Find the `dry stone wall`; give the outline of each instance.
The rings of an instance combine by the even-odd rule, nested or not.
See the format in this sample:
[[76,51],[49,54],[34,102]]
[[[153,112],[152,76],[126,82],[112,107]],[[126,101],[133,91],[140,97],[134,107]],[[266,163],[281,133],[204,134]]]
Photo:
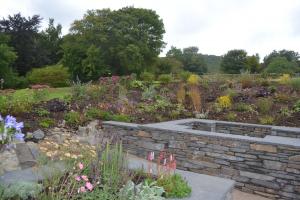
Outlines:
[[[216,133],[216,121],[206,120],[187,119],[169,122],[145,125],[140,125],[128,123],[112,122],[104,122],[104,132],[111,132],[120,134],[123,140],[124,147],[130,153],[144,158],[148,152],[153,151],[157,153],[164,149],[174,153],[178,162],[178,168],[189,171],[222,177],[230,178],[236,181],[236,188],[246,192],[258,194],[273,199],[300,199],[300,142],[299,138],[300,128],[294,128],[263,126],[258,125],[258,129],[252,128],[256,126],[252,125],[249,134],[255,130],[262,130],[262,135],[258,134],[258,137],[235,134]],[[206,130],[211,126],[211,131],[195,130],[189,125],[195,121],[199,124],[207,122],[204,126]],[[240,129],[243,125],[243,132],[246,133],[245,124],[240,124]],[[239,127],[237,123],[233,123],[234,127]],[[269,130],[268,135],[264,130]]]

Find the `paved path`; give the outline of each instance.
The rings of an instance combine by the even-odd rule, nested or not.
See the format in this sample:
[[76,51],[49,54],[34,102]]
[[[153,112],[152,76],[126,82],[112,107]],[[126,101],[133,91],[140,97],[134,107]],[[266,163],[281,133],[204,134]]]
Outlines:
[[247,193],[239,191],[240,190],[234,190],[233,193],[233,200],[271,200],[267,198],[265,198],[260,196]]

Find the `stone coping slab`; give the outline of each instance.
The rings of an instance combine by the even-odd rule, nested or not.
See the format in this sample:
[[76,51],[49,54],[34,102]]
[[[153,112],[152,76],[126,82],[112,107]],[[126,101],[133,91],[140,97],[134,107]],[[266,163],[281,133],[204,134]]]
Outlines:
[[109,121],[103,122],[104,125],[112,125],[125,127],[133,129],[150,130],[161,130],[170,131],[170,133],[188,133],[201,136],[221,138],[226,138],[230,139],[237,140],[252,142],[257,142],[265,144],[278,145],[284,145],[289,146],[300,147],[300,138],[293,138],[278,136],[274,136],[268,135],[263,138],[255,137],[240,135],[230,134],[215,132],[199,130],[194,130],[190,128],[187,124],[195,122],[201,122],[213,124],[216,123],[229,123],[237,125],[246,126],[252,126],[270,128],[274,130],[289,130],[289,131],[300,135],[300,128],[291,127],[287,127],[271,126],[242,123],[234,122],[229,122],[212,120],[208,120],[196,119],[191,118],[189,119],[185,119],[156,123],[141,125],[134,124],[121,122]]
[[[235,181],[228,179],[221,178],[212,176],[195,173],[181,170],[176,170],[176,173],[180,174],[184,178],[185,178],[188,183],[192,189],[192,193],[190,197],[181,199],[182,200],[229,200],[232,198],[231,194],[235,185]],[[131,155],[128,157],[129,163],[129,168],[134,169],[147,169],[148,161]],[[156,173],[156,164],[152,162],[153,166],[153,172]]]

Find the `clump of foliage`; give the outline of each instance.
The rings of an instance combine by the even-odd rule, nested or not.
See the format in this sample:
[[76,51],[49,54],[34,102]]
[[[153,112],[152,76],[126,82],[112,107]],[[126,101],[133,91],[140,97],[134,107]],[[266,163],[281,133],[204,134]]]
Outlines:
[[255,110],[253,106],[254,105],[243,103],[239,103],[235,105],[235,110],[239,112],[254,112]]
[[18,182],[13,184],[7,187],[8,186],[6,186],[1,195],[1,188],[0,191],[0,198],[3,199],[24,199],[36,198],[38,195],[42,190],[42,186],[43,185],[32,182],[26,182],[20,181]]
[[187,81],[188,79],[192,74],[191,72],[187,71],[181,71],[178,76],[179,76],[182,81]]
[[259,118],[260,125],[261,124],[266,125],[270,125],[274,124],[274,118],[272,116],[266,115],[267,116],[263,116]]
[[82,121],[80,113],[75,111],[71,111],[71,112],[66,113],[64,117],[65,120],[67,124],[71,126],[75,126],[81,124]]
[[272,108],[273,104],[272,100],[267,98],[259,98],[257,101],[256,105],[260,113],[265,114],[267,114],[270,110]]
[[217,102],[218,107],[220,107],[222,109],[228,109],[232,107],[232,102],[230,96],[226,95],[224,96],[222,96],[218,97]]
[[148,100],[152,99],[156,96],[157,92],[155,88],[156,88],[155,85],[150,85],[149,87],[145,87],[143,92],[142,93],[142,99],[144,100]]
[[37,108],[36,110],[35,108],[35,113],[40,117],[46,117],[50,115],[50,112],[47,110],[43,108]]
[[279,77],[279,83],[284,84],[288,84],[290,82],[291,78],[290,74],[283,74],[283,75]]
[[237,117],[237,114],[233,112],[229,112],[226,116],[226,119],[229,121],[235,121]]
[[183,104],[184,104],[186,96],[186,89],[184,84],[182,82],[179,86],[179,89],[178,89],[176,94],[177,100],[178,103]]
[[90,108],[85,111],[85,117],[89,120],[102,118],[103,117],[103,113],[100,109],[93,107]]
[[293,78],[295,79],[291,79],[289,83],[294,90],[296,91],[300,91],[300,78]]
[[253,79],[253,76],[252,76],[247,72],[243,73],[242,73],[240,78],[240,82],[243,89],[248,88],[249,88],[253,87],[255,83]]
[[142,80],[147,82],[151,82],[155,80],[155,75],[153,73],[144,71],[144,72],[140,74],[141,81]]
[[200,80],[200,77],[199,76],[195,74],[191,74],[187,80],[187,83],[191,85],[198,85]]
[[130,122],[131,120],[130,116],[123,114],[115,114],[111,116],[111,120],[115,121],[126,122]]
[[156,185],[156,182],[152,182],[150,183],[147,181],[144,182],[137,185],[135,185],[132,181],[128,181],[124,187],[120,190],[120,200],[163,200],[162,194],[164,193],[164,189],[163,188]]
[[191,189],[191,188],[186,181],[178,174],[174,174],[174,175],[164,177],[157,180],[157,185],[161,187],[165,190],[165,194],[164,194],[166,198],[182,198],[190,196],[192,190]]
[[49,118],[44,118],[46,119],[41,119],[41,122],[40,120],[39,125],[43,128],[48,128],[54,125],[55,123],[55,121],[53,119]]
[[265,70],[265,72],[269,73],[286,74],[292,74],[298,71],[300,69],[295,61],[290,61],[285,57],[274,57],[271,61],[267,66]]
[[281,111],[279,111],[281,116],[286,117],[290,117],[292,114],[294,112],[287,107],[284,107],[279,110]]
[[293,108],[294,112],[300,112],[300,100],[299,100],[294,104]]
[[44,84],[48,85],[52,87],[65,87],[69,85],[70,73],[69,75],[68,68],[64,67],[61,65],[52,65],[54,66],[49,66],[41,68],[38,68],[32,69],[32,71],[27,74],[27,78],[30,84]]
[[170,83],[173,79],[173,76],[170,74],[162,74],[158,76],[158,81],[160,81],[162,83],[166,84]]

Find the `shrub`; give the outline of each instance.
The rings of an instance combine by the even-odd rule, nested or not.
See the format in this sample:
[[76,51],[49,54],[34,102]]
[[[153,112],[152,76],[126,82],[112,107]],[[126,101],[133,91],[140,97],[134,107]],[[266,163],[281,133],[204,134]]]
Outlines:
[[42,119],[39,123],[39,125],[43,128],[48,128],[54,125],[55,123],[55,121],[53,119],[49,118],[44,118],[46,119]]
[[280,115],[282,115],[284,117],[290,117],[292,114],[294,112],[287,107],[284,107],[280,109]]
[[166,176],[157,180],[157,185],[164,188],[165,192],[165,197],[170,198],[182,198],[190,196],[190,195],[192,191],[187,182],[178,174],[175,174],[171,176]]
[[229,112],[226,116],[226,120],[231,121],[235,121],[237,117],[237,114],[233,112]]
[[300,78],[293,78],[295,79],[291,79],[289,83],[294,90],[299,91],[300,91]]
[[148,99],[152,99],[156,96],[157,92],[155,88],[155,85],[150,85],[149,87],[145,87],[143,92],[142,93],[142,99],[146,100]]
[[85,111],[85,116],[88,120],[97,119],[101,118],[102,117],[102,113],[101,110],[100,110],[97,108],[90,108]]
[[67,68],[66,68],[61,65],[52,65],[54,66],[49,66],[41,68],[38,68],[32,69],[32,71],[27,74],[27,78],[30,84],[46,84],[53,87],[63,87],[68,86],[70,75]]
[[9,112],[9,102],[7,97],[3,95],[0,95],[0,113],[4,114],[8,114]]
[[197,86],[193,85],[191,85],[189,91],[189,95],[191,99],[193,105],[194,111],[199,112],[201,111],[202,107],[201,93],[200,92]]
[[38,195],[42,190],[42,186],[43,185],[32,182],[26,182],[20,181],[5,188],[5,189],[2,194],[2,195],[0,194],[1,199],[33,199],[38,196]]
[[244,103],[238,103],[237,105],[236,103],[235,109],[236,111],[241,112],[254,112],[255,110],[253,107],[253,105]]
[[288,95],[283,93],[279,93],[275,95],[275,101],[280,102],[286,103],[290,101],[291,99],[292,98]]
[[40,117],[45,117],[50,115],[50,112],[47,110],[43,108],[37,108],[36,110],[35,108],[35,113]]
[[185,102],[186,92],[185,86],[184,84],[180,84],[176,94],[177,100],[178,103],[183,104]]
[[188,79],[188,81],[187,79],[188,84],[193,85],[198,85],[200,80],[200,77],[199,76],[195,74],[191,74]]
[[270,92],[271,93],[275,93],[277,90],[276,86],[272,85],[273,86],[269,86],[268,89]]
[[156,186],[156,182],[152,182],[150,183],[147,181],[141,183],[137,185],[135,185],[132,181],[128,181],[124,187],[120,190],[120,200],[162,200],[164,199],[162,196],[165,191],[164,190],[162,187]]
[[274,122],[274,118],[271,116],[267,116],[269,115],[261,117],[259,119],[260,124],[267,125],[272,125]]
[[283,75],[279,77],[279,83],[284,84],[288,84],[289,83],[291,79],[290,74],[283,74]]
[[188,71],[183,71],[179,73],[179,76],[182,81],[187,81],[189,77],[190,77],[192,73]]
[[225,94],[231,98],[232,99],[238,95],[238,92],[236,90],[229,88],[225,91]]
[[162,83],[166,84],[170,83],[173,79],[173,76],[170,74],[162,74],[158,76],[158,81],[160,81]]
[[252,76],[248,73],[243,73],[240,78],[240,82],[242,86],[243,89],[248,88],[249,88],[253,87],[254,83],[255,83]]
[[71,126],[75,126],[80,124],[81,122],[81,118],[80,113],[75,111],[70,111],[72,112],[67,112],[69,113],[65,114],[64,118],[67,124]]
[[131,121],[130,116],[123,114],[114,114],[116,115],[112,115],[111,120],[115,121],[126,122],[130,122]]
[[299,100],[294,104],[293,109],[295,112],[300,112],[300,100]]
[[140,74],[140,76],[141,80],[149,82],[151,82],[155,80],[155,75],[153,73],[149,72],[146,72],[146,71]]
[[232,107],[232,102],[230,96],[226,95],[224,96],[222,96],[218,97],[217,102],[218,106],[223,109],[228,109]]
[[273,105],[273,103],[271,99],[264,98],[260,98],[258,99],[256,104],[258,109],[260,113],[267,114],[269,112]]

